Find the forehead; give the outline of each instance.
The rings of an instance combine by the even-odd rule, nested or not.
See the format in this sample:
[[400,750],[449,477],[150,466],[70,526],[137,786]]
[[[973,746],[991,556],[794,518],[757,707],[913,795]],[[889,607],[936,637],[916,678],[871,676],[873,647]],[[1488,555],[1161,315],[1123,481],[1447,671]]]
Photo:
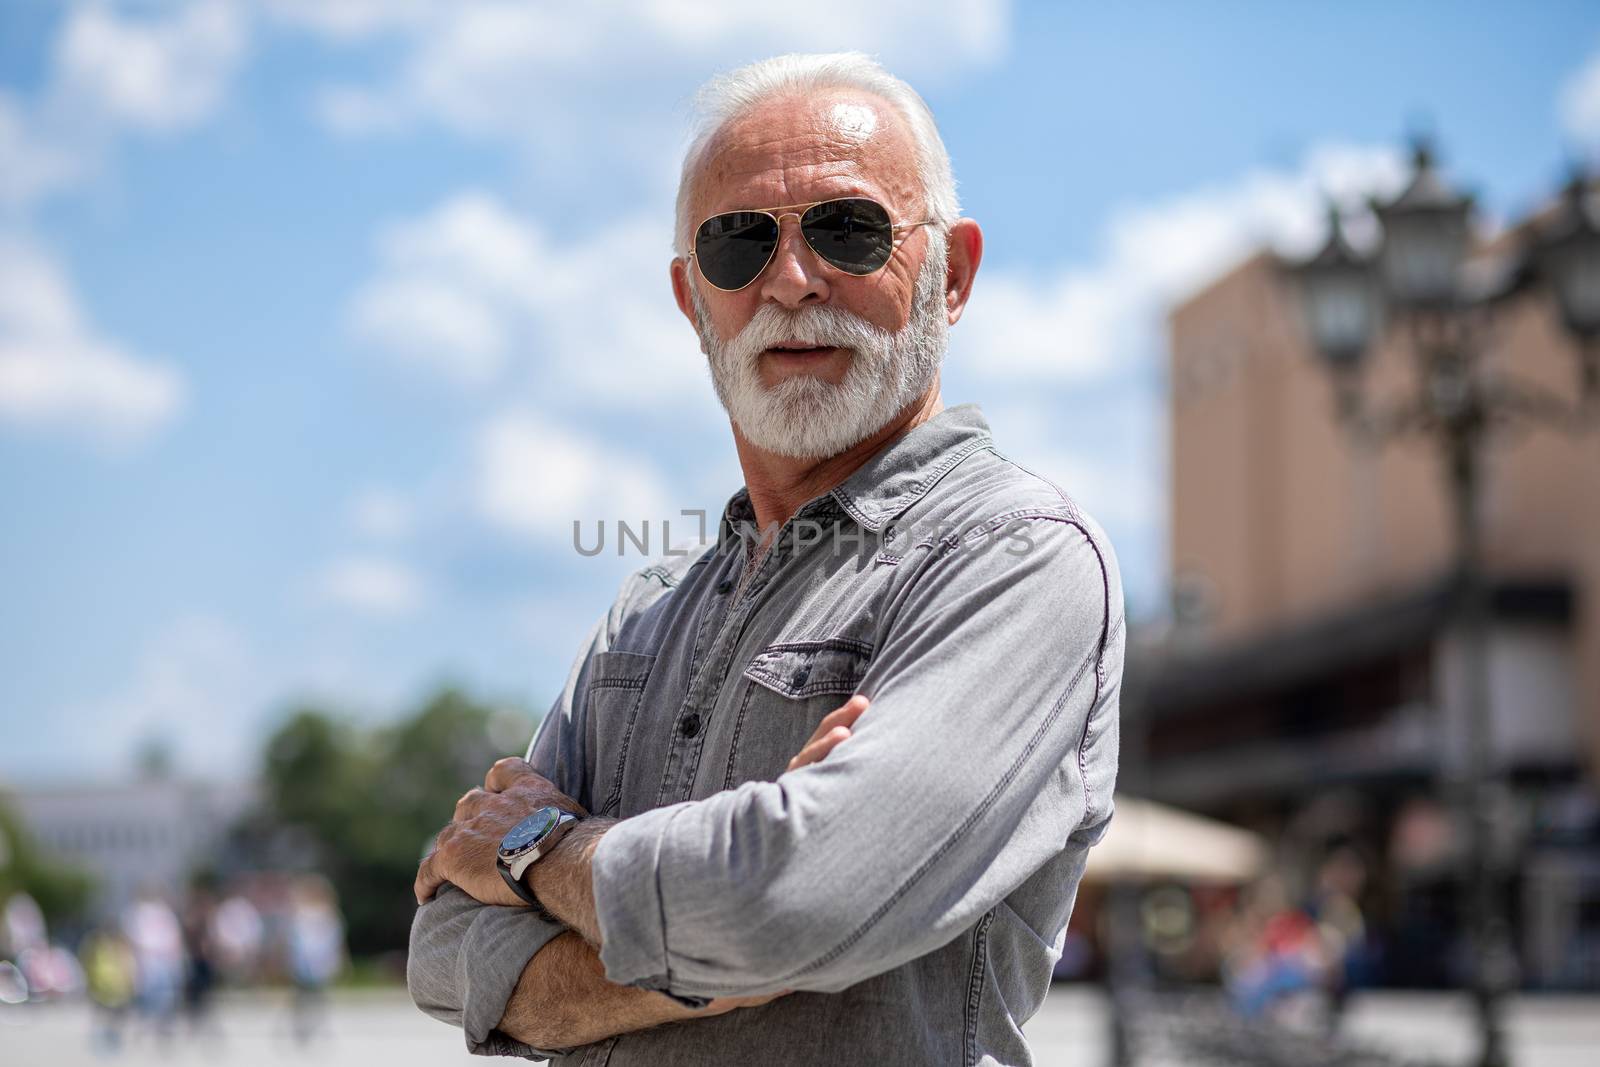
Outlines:
[[713,139],[698,172],[694,194],[695,220],[722,210],[798,204],[845,195],[864,194],[880,199],[897,214],[907,213],[921,201],[913,138],[904,120],[888,102],[870,93],[836,88],[804,95],[786,95],[765,100],[728,122]]

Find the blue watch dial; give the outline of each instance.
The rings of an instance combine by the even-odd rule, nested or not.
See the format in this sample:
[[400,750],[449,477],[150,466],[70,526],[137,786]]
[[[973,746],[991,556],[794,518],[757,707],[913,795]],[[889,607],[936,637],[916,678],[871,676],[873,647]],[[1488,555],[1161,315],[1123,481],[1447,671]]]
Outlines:
[[550,832],[558,822],[559,810],[553,807],[546,807],[530,815],[510,830],[503,839],[500,848],[501,853],[509,855],[519,852],[536,843]]

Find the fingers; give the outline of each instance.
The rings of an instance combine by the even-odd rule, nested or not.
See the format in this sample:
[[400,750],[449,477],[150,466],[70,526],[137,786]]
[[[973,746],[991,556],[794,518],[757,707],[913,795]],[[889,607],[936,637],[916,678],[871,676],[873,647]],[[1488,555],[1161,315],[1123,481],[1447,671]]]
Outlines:
[[529,775],[538,776],[537,772],[525,761],[518,757],[506,757],[497,761],[490,769],[486,776],[484,788],[490,792],[504,792],[520,779]]
[[844,725],[853,728],[855,722],[869,706],[869,699],[863,694],[854,694],[847,702],[825,716],[822,725],[830,729],[837,725]]
[[421,862],[414,884],[414,894],[419,905],[423,904],[432,898],[438,888],[446,879],[442,873],[442,868],[439,858],[451,828],[447,827],[437,836],[435,848]]
[[847,702],[826,715],[819,723],[808,744],[817,740],[827,734],[837,726],[853,727],[856,720],[867,708],[868,700],[864,695],[855,694]]
[[477,816],[492,795],[483,789],[474,788],[459,798],[455,806],[452,822],[465,822]]
[[856,721],[869,705],[868,698],[857,693],[845,703],[823,718],[809,741],[790,761],[787,769],[791,770],[821,761],[837,745],[851,736],[851,729]]
[[848,728],[840,727],[821,738],[812,740],[789,761],[786,770],[794,770],[821,761],[834,746],[848,737]]
[[436,890],[437,884],[432,877],[432,856],[428,856],[421,864],[414,882],[414,894],[416,901],[419,906],[427,902]]
[[843,726],[837,726],[821,737],[809,742],[790,762],[787,769],[791,770],[821,761],[839,744],[850,737],[850,728]]
[[739,1009],[760,1006],[795,991],[786,989],[769,994],[744,996],[716,997],[709,1004],[698,1011],[700,1015],[722,1014]]

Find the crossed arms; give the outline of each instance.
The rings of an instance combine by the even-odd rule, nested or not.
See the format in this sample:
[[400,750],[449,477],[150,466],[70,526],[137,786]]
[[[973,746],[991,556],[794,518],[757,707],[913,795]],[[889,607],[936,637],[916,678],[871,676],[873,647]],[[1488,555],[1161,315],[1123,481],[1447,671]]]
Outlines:
[[[694,1017],[798,989],[832,993],[933,951],[963,932],[1062,849],[1087,850],[1109,820],[1122,644],[1121,594],[1114,561],[1071,515],[1041,513],[1029,518],[1034,551],[1019,557],[991,551],[951,552],[932,560],[898,595],[861,689],[873,705],[823,759],[707,797],[580,827],[532,870],[533,888],[562,923],[548,923],[518,906],[492,869],[492,849],[512,812],[582,796],[584,663],[616,637],[618,610],[597,631],[534,746],[526,773],[507,770],[464,798],[439,850],[462,869],[419,871],[418,896],[444,880],[452,883],[419,910],[412,937],[411,990],[420,1008],[463,1027],[473,1051],[538,1055],[632,1029]],[[712,998],[695,1010],[672,998]]]
[[[670,1022],[706,1017],[768,1002],[787,991],[763,995],[717,997],[702,1008],[690,1008],[670,995],[608,981],[597,948],[601,935],[594,907],[591,871],[594,848],[616,819],[587,818],[529,872],[533,888],[543,905],[568,927],[543,944],[521,970],[496,1026],[481,1039],[485,1051],[516,1051],[505,1039],[525,1045],[528,1053],[545,1056],[622,1033]],[[512,758],[495,763],[481,789],[474,789],[458,801],[455,817],[419,869],[415,890],[418,901],[468,918],[487,905],[521,911],[521,921],[544,924],[506,887],[495,869],[493,849],[505,832],[528,813],[549,803],[585,815],[583,809],[524,761]],[[850,728],[869,704],[858,695],[824,718],[806,744],[788,764],[789,771],[819,761],[850,735]],[[440,1006],[422,1001],[420,972],[432,954],[420,921],[413,928],[412,964],[407,973],[419,1005],[437,1015]],[[434,942],[455,939],[459,922],[447,918],[430,937]],[[447,1020],[470,1027],[445,1007]]]

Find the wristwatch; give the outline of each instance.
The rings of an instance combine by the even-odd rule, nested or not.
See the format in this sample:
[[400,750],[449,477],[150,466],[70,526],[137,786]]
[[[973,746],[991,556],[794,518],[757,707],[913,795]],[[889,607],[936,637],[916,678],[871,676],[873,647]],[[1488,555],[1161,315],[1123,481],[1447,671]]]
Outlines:
[[497,854],[497,868],[508,886],[541,917],[553,922],[560,921],[541,904],[522,876],[532,864],[550,852],[581,817],[555,806],[546,806],[535,811],[512,828],[503,838]]

